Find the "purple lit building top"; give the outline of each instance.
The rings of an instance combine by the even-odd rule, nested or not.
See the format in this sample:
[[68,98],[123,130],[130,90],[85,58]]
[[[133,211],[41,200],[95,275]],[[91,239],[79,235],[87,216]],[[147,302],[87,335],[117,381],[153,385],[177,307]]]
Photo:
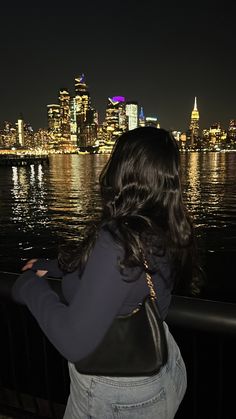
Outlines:
[[114,96],[113,98],[112,96],[112,101],[117,102],[125,102],[125,97],[121,96]]

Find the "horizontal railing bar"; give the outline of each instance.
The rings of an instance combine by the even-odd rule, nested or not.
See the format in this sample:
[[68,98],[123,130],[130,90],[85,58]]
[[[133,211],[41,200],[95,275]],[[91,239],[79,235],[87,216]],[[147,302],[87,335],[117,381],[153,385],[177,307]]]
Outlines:
[[[166,321],[169,325],[188,329],[229,335],[236,334],[236,304],[232,303],[209,300],[199,298],[189,297],[177,295],[173,295],[172,301]],[[11,299],[11,288],[19,273],[12,272],[0,271],[0,297],[3,298]],[[63,299],[60,290],[60,279],[49,278],[50,283],[55,292]]]

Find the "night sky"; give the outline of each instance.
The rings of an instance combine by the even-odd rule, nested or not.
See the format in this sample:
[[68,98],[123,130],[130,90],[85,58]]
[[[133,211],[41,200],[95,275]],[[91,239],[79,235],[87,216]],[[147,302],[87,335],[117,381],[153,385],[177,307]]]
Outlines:
[[103,121],[108,96],[123,95],[128,100],[136,100],[144,108],[145,116],[158,116],[162,128],[184,130],[188,127],[195,96],[197,96],[200,115],[200,128],[207,128],[217,120],[227,129],[229,119],[236,119],[236,52],[235,37],[236,7],[232,1],[219,4],[215,1],[196,2],[164,1],[135,0],[111,1],[103,1],[65,2],[63,7],[56,2],[48,2],[43,6],[25,5],[20,1],[17,6],[1,6],[0,29],[0,125],[5,119],[15,123],[21,112],[25,121],[32,124],[33,128],[47,127],[47,104],[57,103],[58,92],[61,87],[67,87],[74,94],[74,77],[84,72],[91,96],[92,104],[99,112],[99,122]]

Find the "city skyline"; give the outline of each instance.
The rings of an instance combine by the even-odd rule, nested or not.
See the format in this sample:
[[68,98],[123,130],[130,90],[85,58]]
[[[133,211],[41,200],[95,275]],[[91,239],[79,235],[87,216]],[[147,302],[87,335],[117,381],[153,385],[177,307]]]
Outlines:
[[[38,109],[38,120],[44,120],[44,125],[40,126],[36,124],[36,127],[31,121],[27,119],[27,115],[20,111],[15,115],[15,119],[12,120],[8,119],[4,119],[7,121],[13,123],[22,117],[26,122],[32,126],[35,131],[39,129],[46,129],[48,126],[48,118],[47,113],[45,110],[49,104],[45,104],[44,109]],[[201,123],[201,119],[204,120],[204,116],[201,111],[200,122],[200,130],[204,130],[217,123],[219,123],[223,129],[227,129],[229,125],[230,120],[235,119],[236,112],[228,119],[221,117],[217,119],[210,121],[208,126],[204,126]],[[175,126],[163,127],[171,130],[177,130],[183,132],[187,131],[191,122],[192,105],[197,98],[198,103],[202,101],[196,96],[192,96],[192,100],[191,105],[187,112],[185,122],[181,123],[184,128],[182,130],[179,126]],[[147,113],[145,109],[150,109],[150,104],[140,104],[140,103],[137,97],[135,100],[144,111],[145,116],[150,117],[156,117],[158,121],[161,125],[161,121],[158,113]],[[104,99],[104,105],[101,113],[97,108],[99,119],[99,125],[104,121],[105,117],[107,102],[112,95],[110,95]],[[69,89],[65,86],[57,89],[54,95],[54,99],[49,103],[58,103],[59,95],[61,90],[65,89],[69,91],[69,92],[73,92],[74,88],[70,79],[70,83],[71,88]],[[93,96],[93,92],[90,91],[92,104],[98,102]],[[133,100],[124,96],[128,102]],[[87,79],[86,75],[84,75],[86,81]],[[116,95],[115,97],[120,97]],[[223,118],[225,120],[222,122]],[[2,120],[0,124],[4,121]]]
[[[195,97],[192,98],[192,108],[188,110],[188,114],[186,119],[185,128],[184,130],[180,131],[175,127],[169,128],[173,131],[184,132],[188,131],[191,126],[192,122],[193,112],[197,110],[198,130],[199,132],[203,131],[212,127],[217,124],[223,129],[228,129],[230,125],[230,121],[235,120],[235,115],[232,115],[231,119],[225,121],[225,124],[221,123],[221,120],[215,121],[211,121],[208,127],[201,126],[201,124],[199,124],[199,120],[201,120],[202,112],[199,118],[199,106],[196,104],[199,103],[199,98]],[[106,98],[106,105],[111,99],[120,100],[123,102],[127,102],[127,104],[135,102],[139,108],[140,114],[143,113],[143,117],[148,120],[155,119],[159,126],[160,124],[160,120],[156,114],[152,114],[147,115],[145,111],[145,106],[140,105],[139,101],[131,101],[127,98],[123,96],[117,96],[111,97],[111,95]],[[19,112],[15,119],[16,120],[10,120],[0,121],[0,127],[5,122],[9,122],[13,126],[17,124],[17,120],[24,120],[24,122],[31,126],[34,131],[36,131],[39,129],[49,129],[48,122],[48,112],[46,115],[45,122],[45,126],[40,126],[35,128],[22,112]],[[76,88],[72,88],[70,92],[66,87],[57,90],[58,96],[55,95],[54,101],[51,101],[51,104],[46,104],[45,108],[47,108],[51,106],[59,106],[60,93],[64,90],[70,94]],[[102,121],[101,116],[99,113],[99,125],[103,124],[105,120],[105,113],[107,108],[107,104],[105,109],[104,107],[104,113]],[[86,75],[82,74],[84,79],[86,83]],[[94,102],[90,91],[91,102]],[[94,108],[95,112],[98,110]],[[43,111],[41,109],[41,114]],[[76,77],[73,78],[76,80]],[[44,108],[44,114],[45,110]]]
[[0,32],[1,36],[0,49],[1,54],[0,81],[0,120],[16,120],[21,112],[35,129],[46,126],[47,122],[46,105],[55,101],[58,90],[65,86],[71,91],[73,87],[73,79],[78,74],[85,73],[94,106],[98,111],[100,120],[104,119],[107,97],[121,95],[132,101],[138,101],[144,108],[145,114],[157,116],[163,128],[186,131],[190,120],[193,98],[198,96],[198,106],[201,111],[200,120],[200,127],[205,128],[218,121],[226,128],[229,120],[235,118],[236,100],[236,80],[234,74],[235,55],[234,50],[234,19],[236,6],[226,2],[220,9],[211,1],[204,5],[198,2],[195,8],[182,4],[167,5],[153,1],[142,2],[138,0],[117,1],[116,7],[112,8],[109,1],[103,0],[97,4],[77,2],[66,8],[58,5],[55,9],[49,5],[30,6],[22,4],[13,7],[4,4]]

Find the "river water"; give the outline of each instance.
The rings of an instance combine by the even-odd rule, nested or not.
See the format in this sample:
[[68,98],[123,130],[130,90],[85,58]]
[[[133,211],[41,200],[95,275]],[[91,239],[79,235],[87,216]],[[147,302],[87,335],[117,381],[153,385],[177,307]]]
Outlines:
[[[84,227],[99,213],[100,203],[98,179],[101,170],[109,157],[109,155],[54,155],[50,157],[49,165],[34,165],[26,167],[0,167],[0,270],[11,271],[18,271],[24,260],[33,257],[56,257],[58,245],[66,240],[76,240],[83,235]],[[236,276],[234,272],[234,262],[236,258],[236,152],[181,152],[181,173],[184,201],[193,218],[196,230],[198,247],[202,262],[207,278],[207,285],[204,290],[202,298],[209,298],[227,301],[236,301]]]

